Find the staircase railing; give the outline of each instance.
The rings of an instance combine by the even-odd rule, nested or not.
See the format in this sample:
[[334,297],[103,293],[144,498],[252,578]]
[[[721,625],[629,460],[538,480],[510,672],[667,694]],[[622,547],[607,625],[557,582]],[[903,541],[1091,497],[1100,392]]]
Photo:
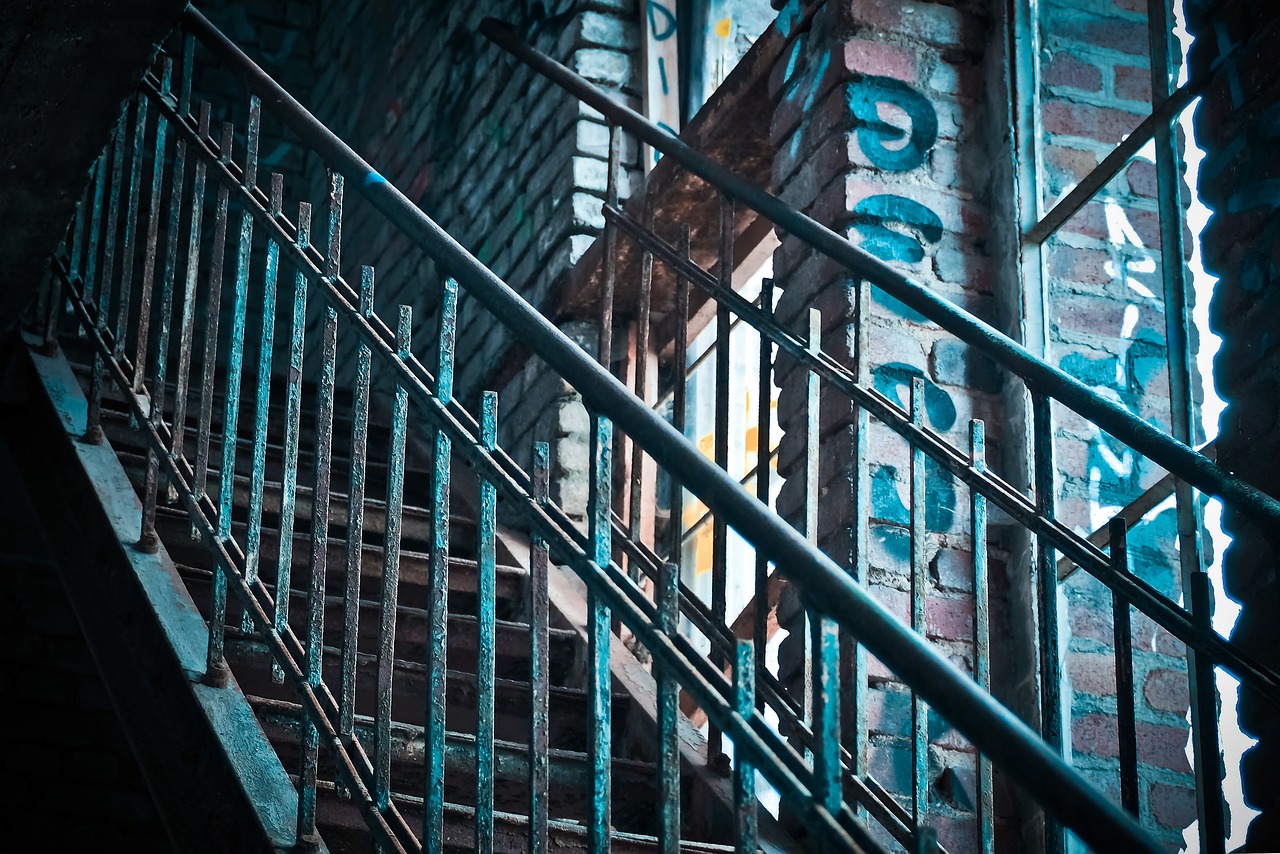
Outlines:
[[[606,201],[601,302],[610,301],[615,285],[614,248],[629,239],[639,255],[638,335],[644,336],[649,311],[651,266],[661,262],[674,276],[677,321],[684,318],[690,284],[715,305],[718,329],[745,323],[758,332],[763,347],[756,393],[764,407],[772,376],[766,354],[770,345],[802,367],[805,376],[852,402],[854,431],[853,546],[848,573],[859,582],[868,578],[868,414],[906,440],[912,450],[912,474],[921,453],[1036,537],[1047,567],[1060,554],[1059,570],[1039,573],[1041,661],[1048,667],[1041,686],[1045,733],[1062,750],[1061,690],[1055,661],[1058,583],[1079,567],[1110,588],[1114,601],[1121,774],[1126,808],[1138,812],[1136,726],[1133,691],[1128,605],[1133,607],[1186,644],[1195,655],[1192,722],[1197,777],[1211,794],[1200,800],[1207,828],[1222,827],[1218,765],[1219,725],[1211,669],[1221,667],[1271,702],[1280,703],[1280,675],[1216,633],[1211,624],[1210,580],[1202,568],[1186,575],[1185,604],[1172,599],[1129,569],[1123,534],[1180,480],[1216,497],[1269,531],[1280,521],[1280,502],[1216,465],[1213,459],[1170,436],[1041,359],[979,319],[805,215],[718,164],[518,38],[506,25],[491,19],[481,25],[486,37],[602,115],[611,129],[622,129],[704,181],[721,196],[722,222],[717,268],[709,273],[689,258],[687,236],[679,247],[661,237],[654,222],[653,199],[633,199],[632,214],[621,208],[613,191]],[[1035,420],[1036,493],[1030,497],[980,463],[972,448],[956,448],[939,432],[924,425],[917,379],[907,410],[870,385],[866,337],[872,285],[1003,367],[1026,386]],[[732,204],[746,205],[780,230],[842,265],[856,281],[857,342],[852,368],[818,349],[814,331],[806,339],[776,320],[769,295],[751,301],[733,291]],[[1119,512],[1109,526],[1085,538],[1054,515],[1049,408],[1056,401],[1170,472],[1164,480]],[[754,636],[758,655],[769,639],[768,615],[777,598],[776,581],[758,565],[753,601],[734,630],[727,629],[721,578],[713,577],[712,607],[701,606],[707,619],[728,636]],[[1152,117],[1097,171],[1111,175],[1203,85],[1195,80],[1156,107]],[[914,476],[911,482],[911,613],[923,611],[923,495]],[[925,798],[918,769],[927,738],[917,709],[912,725],[915,819]],[[851,738],[855,775],[864,767],[865,721],[857,721]],[[1059,208],[1074,211],[1100,184],[1075,191]],[[982,585],[984,555],[974,553],[975,591]],[[683,364],[682,331],[672,341],[678,366]],[[1153,39],[1164,43],[1163,20],[1153,22]],[[989,844],[989,818],[980,815],[984,848]],[[769,428],[767,409],[761,408],[758,425],[762,435]],[[767,438],[757,444],[758,460],[770,454]],[[817,497],[810,490],[803,513],[809,514]],[[712,574],[724,572],[721,560],[713,557]],[[979,658],[988,639],[975,638]],[[973,529],[971,542],[979,549],[980,531]],[[816,418],[816,401],[809,401],[810,421]],[[767,502],[768,486],[762,484],[756,491]],[[726,425],[716,422],[716,441]],[[768,465],[756,469],[767,479]]]
[[[154,548],[156,504],[172,489],[214,559],[207,680],[226,679],[225,637],[248,632],[268,645],[279,676],[297,690],[304,717],[299,786],[299,837],[314,840],[321,746],[342,787],[363,813],[380,844],[391,850],[442,850],[444,707],[450,459],[466,462],[479,476],[480,642],[475,843],[481,849],[493,844],[493,696],[493,578],[497,496],[534,534],[530,837],[546,841],[546,775],[537,745],[546,743],[546,582],[549,558],[572,568],[589,590],[592,809],[589,827],[594,849],[607,849],[610,837],[610,644],[612,619],[618,619],[653,656],[659,681],[661,846],[674,851],[679,831],[679,753],[674,748],[678,691],[687,691],[734,747],[739,850],[756,850],[754,770],[759,770],[822,846],[835,850],[881,850],[845,797],[846,776],[838,729],[835,630],[847,632],[1080,838],[1097,849],[1160,850],[1133,819],[1090,785],[1033,732],[878,602],[844,570],[755,498],[458,244],[270,78],[194,9],[187,10],[179,90],[174,93],[169,59],[145,80],[128,122],[124,115],[55,267],[58,288],[48,299],[50,344],[65,297],[95,352],[87,440],[97,440],[105,383],[115,384],[150,447],[140,548]],[[643,558],[660,583],[655,606],[614,559],[610,454],[613,429],[623,432],[796,585],[815,616],[821,663],[815,681],[810,760],[781,738],[756,706],[755,647],[742,642],[733,647],[732,681],[677,630],[677,580],[673,567],[637,543],[617,546]],[[497,397],[486,393],[478,420],[451,395],[458,286],[572,384],[594,414],[589,530],[585,535],[547,498],[546,447],[536,448],[531,476],[496,444]],[[430,675],[421,799],[392,790],[390,774],[396,597],[406,434],[418,430],[433,450],[430,636],[424,655]],[[351,185],[449,275],[442,285],[434,372],[411,352],[411,312],[401,306],[395,331],[374,312],[374,272],[367,267],[357,288],[340,275],[342,196]],[[358,598],[371,382],[393,388],[373,739],[354,726],[356,631],[350,617]],[[1090,412],[1119,435],[1134,437],[1261,518],[1278,519],[1275,502],[1187,456],[1191,451],[1136,429],[1065,378],[892,271],[882,270],[833,235],[817,233],[819,243],[924,313],[944,317],[1003,351],[1038,383]],[[283,213],[283,179],[273,175],[267,192],[257,186],[257,139],[263,103],[323,159],[330,177],[322,241],[311,240],[311,207],[303,202],[294,222]],[[1059,530],[982,464],[980,431],[971,456],[959,455],[924,426],[919,391],[910,414],[854,383],[849,395],[963,480],[1039,532]],[[292,269],[279,563],[274,585],[259,575],[270,397],[281,388],[274,371],[276,292],[282,264]],[[211,138],[209,107],[190,114],[195,39],[248,84],[252,98],[243,161],[235,162],[233,127]],[[317,378],[306,611],[291,616],[288,609],[297,487],[304,375]],[[333,431],[340,329],[356,346],[346,514],[329,512],[336,501]],[[342,677],[331,683],[322,670],[329,531],[334,524],[345,531]],[[250,502],[242,524],[234,516],[241,388],[246,379],[254,390]],[[1276,680],[1217,636],[1180,624],[1173,614],[1164,618],[1229,666],[1267,686]],[[1107,558],[1061,533],[1064,551],[1111,580],[1130,601],[1142,601],[1142,588],[1106,571]],[[240,212],[228,330],[220,330],[225,243],[233,204]],[[847,379],[810,344],[776,329],[776,340],[838,385]],[[255,228],[266,238],[261,283],[250,285]],[[305,359],[311,310],[319,319],[319,365]],[[202,222],[207,180],[218,190],[212,232]],[[776,211],[769,218],[796,233],[821,227]],[[262,329],[246,334],[251,297],[262,297]],[[138,224],[147,160],[152,165],[145,232]],[[244,377],[248,344],[258,338],[257,377]],[[228,589],[245,622],[228,620]],[[732,195],[755,205],[755,191],[733,186]],[[214,424],[214,399],[221,395],[222,430]],[[190,203],[184,201],[187,168],[193,169]],[[141,266],[140,293],[132,293],[134,266]],[[414,827],[407,810],[422,813],[422,827]],[[722,620],[708,632],[725,638]],[[164,175],[171,168],[166,213]]]

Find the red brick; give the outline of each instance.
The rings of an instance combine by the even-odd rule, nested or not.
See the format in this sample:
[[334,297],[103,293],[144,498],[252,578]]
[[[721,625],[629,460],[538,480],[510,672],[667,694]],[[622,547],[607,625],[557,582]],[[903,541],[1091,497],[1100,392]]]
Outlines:
[[1050,169],[1069,177],[1075,182],[1080,181],[1098,165],[1098,158],[1094,152],[1057,145],[1047,145],[1045,151],[1046,162]]
[[1067,658],[1067,666],[1072,685],[1077,691],[1096,696],[1107,696],[1114,695],[1116,691],[1115,674],[1115,660],[1112,655],[1092,653],[1070,653]]
[[1071,608],[1070,613],[1070,622],[1072,637],[1091,640],[1110,645],[1113,641],[1112,615],[1110,609],[1078,608]]
[[1148,7],[1147,0],[1115,0],[1115,8],[1125,11],[1146,14]]
[[1050,249],[1049,274],[1054,279],[1093,284],[1106,284],[1112,282],[1115,277],[1111,267],[1109,255],[1104,251],[1093,249],[1081,249],[1057,244]]
[[1143,694],[1151,708],[1161,711],[1180,713],[1185,712],[1189,707],[1189,691],[1186,673],[1160,668],[1148,674],[1143,686]]
[[1044,129],[1050,134],[1083,137],[1110,144],[1117,144],[1140,123],[1142,117],[1123,110],[1082,104],[1074,104],[1061,101],[1052,101],[1044,105],[1043,112]]
[[1195,792],[1192,788],[1172,786],[1161,783],[1153,783],[1149,789],[1149,801],[1151,813],[1158,823],[1170,828],[1181,829],[1190,825],[1197,817]]
[[1156,171],[1153,163],[1143,160],[1137,160],[1130,165],[1125,172],[1125,175],[1130,191],[1136,195],[1152,198],[1156,198],[1157,192]]
[[1185,749],[1188,737],[1188,726],[1166,726],[1139,722],[1137,726],[1138,750],[1140,762],[1176,771],[1191,772]]
[[1144,67],[1124,66],[1116,66],[1115,71],[1115,93],[1118,98],[1149,103],[1151,99],[1151,85],[1150,70]]
[[1058,53],[1043,67],[1043,75],[1045,83],[1050,86],[1061,86],[1091,92],[1100,91],[1102,84],[1102,73],[1097,67],[1089,63],[1081,61],[1068,53]]
[[863,39],[852,39],[844,45],[844,62],[847,70],[855,73],[890,77],[909,83],[915,83],[918,77],[916,57],[910,52],[897,46],[880,41],[874,41]]
[[1075,718],[1072,722],[1072,747],[1075,752],[1104,757],[1115,757],[1118,753],[1118,737],[1115,717],[1108,715],[1092,714]]
[[971,599],[961,599],[945,598],[934,596],[926,602],[926,634],[929,638],[968,641],[973,637],[974,604]]

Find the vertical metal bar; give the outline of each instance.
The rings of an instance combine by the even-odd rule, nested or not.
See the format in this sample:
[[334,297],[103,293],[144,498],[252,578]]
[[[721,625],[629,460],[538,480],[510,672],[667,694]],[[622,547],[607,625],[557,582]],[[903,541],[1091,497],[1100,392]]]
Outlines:
[[[815,546],[818,541],[818,502],[820,470],[820,453],[819,444],[820,412],[819,379],[815,373],[807,372],[805,377],[804,464],[804,511],[803,524],[806,537]],[[815,681],[815,659],[818,655],[816,616],[806,608],[804,616],[804,632],[802,640],[805,647],[802,665],[802,689],[801,706],[804,720],[818,733],[818,686]],[[821,352],[821,316],[818,310],[810,309],[807,315],[806,345],[809,352],[815,354]],[[819,759],[815,753],[811,758],[806,750],[806,757],[815,759],[815,773]]]
[[[165,233],[165,250],[161,284],[161,301],[151,404],[152,422],[158,427],[162,424],[165,392],[169,363],[170,338],[172,322],[178,247],[181,237],[182,202],[185,189],[185,170],[187,143],[181,135],[176,134],[173,172],[171,177],[169,213]],[[158,458],[149,450],[148,483],[144,498],[143,536],[139,544],[146,552],[158,549],[158,539],[155,534],[154,521],[159,483]],[[182,429],[182,420],[175,417],[172,427],[171,449],[177,433]],[[161,127],[167,127],[167,121],[160,112]],[[156,157],[162,160],[162,152],[158,145]],[[166,75],[171,71],[171,64],[167,64]],[[175,394],[175,416],[178,398]]]
[[190,110],[193,75],[194,56],[196,43],[193,35],[189,33],[184,33],[183,40],[182,56],[183,68],[181,77],[178,104],[179,111],[184,117],[188,115]]
[[[140,196],[142,163],[147,120],[147,101],[145,95],[137,94],[134,99],[132,147],[124,215],[123,236],[123,252],[113,355],[118,362],[123,360],[129,326],[134,262],[136,251],[136,229]],[[134,384],[142,373],[143,360],[135,360],[132,366]],[[125,140],[121,138],[120,143],[123,150]]]
[[[188,242],[183,297],[181,330],[178,337],[179,353],[176,382],[174,424],[171,453],[175,462],[183,457],[194,330],[204,198],[207,167],[202,157],[195,157],[191,210],[188,228]],[[210,108],[208,102],[201,102],[199,109],[198,135],[202,141],[208,137]],[[178,143],[178,156],[184,157],[187,145],[184,141]],[[171,217],[171,224],[176,223]]]
[[[1222,762],[1217,719],[1208,711],[1216,708],[1218,699],[1213,663],[1208,656],[1196,655],[1190,664],[1192,680],[1193,702],[1205,712],[1200,718],[1203,730],[1193,743],[1197,781],[1197,802],[1200,825],[1201,849],[1206,854],[1225,854],[1226,828],[1222,783]],[[1193,617],[1206,630],[1212,627],[1213,607],[1210,576],[1205,571],[1192,574],[1189,587],[1190,601]]]
[[[758,850],[757,833],[755,770],[743,751],[735,749],[734,770],[734,793],[736,824],[736,850],[742,854],[754,854]],[[754,712],[755,698],[755,664],[753,643],[746,641],[738,641],[734,674],[735,700],[736,712],[749,722]],[[838,743],[835,747],[838,756]]]
[[[615,289],[617,242],[617,230],[611,219],[606,219],[604,230],[604,262],[605,268],[600,301],[600,324],[597,355],[598,362],[608,371],[612,366],[612,335]],[[606,205],[617,207],[619,198],[618,183],[619,178],[621,133],[618,126],[611,123],[609,127],[609,150],[606,195]]]
[[92,210],[88,225],[88,236],[84,275],[81,285],[83,301],[87,304],[91,304],[97,285],[96,279],[98,258],[101,244],[102,220],[107,174],[109,168],[110,146],[108,145],[96,160],[92,199]]
[[[111,154],[111,178],[107,196],[107,210],[102,249],[103,254],[101,275],[97,295],[96,328],[105,340],[108,327],[118,229],[120,192],[123,179],[123,164],[127,114],[127,110],[121,112],[109,150]],[[98,444],[103,437],[100,423],[101,411],[101,399],[106,381],[105,362],[100,352],[95,349],[84,439],[87,443]]]
[[[534,534],[532,540],[530,580],[531,610],[531,640],[530,673],[531,705],[529,753],[530,781],[530,814],[529,851],[533,854],[545,853],[548,843],[548,804],[550,785],[549,754],[549,561],[548,544],[542,536]],[[549,449],[547,443],[539,442],[534,445],[533,466],[533,497],[538,506],[545,506],[548,498]]]
[[[475,847],[477,851],[492,852],[493,846],[495,668],[496,632],[496,486],[483,478],[480,484],[480,507],[478,533],[478,630],[476,763],[477,773]],[[487,390],[482,396],[481,445],[485,451],[495,451],[497,438],[497,394]]]
[[327,169],[328,185],[327,205],[328,225],[328,243],[325,255],[324,272],[326,276],[335,277],[339,275],[340,261],[342,213],[344,190],[344,177],[333,169]]
[[[395,642],[406,459],[405,453],[408,413],[408,389],[397,382],[392,411],[389,457],[383,570],[378,641],[376,726],[375,735],[375,805],[380,812],[390,807],[391,737]],[[396,343],[398,358],[404,360],[410,358],[412,313],[410,306],[401,305],[399,309]]]
[[[1191,386],[1192,349],[1189,333],[1192,321],[1187,300],[1187,285],[1183,235],[1185,216],[1181,193],[1182,163],[1175,132],[1176,116],[1157,127],[1153,143],[1155,148],[1162,279],[1165,308],[1171,426],[1172,437],[1193,447],[1194,404]],[[1195,764],[1198,824],[1201,852],[1224,850],[1225,822],[1222,813],[1217,698],[1212,666],[1206,657],[1189,648],[1187,652],[1193,754],[1198,758]],[[1201,506],[1191,485],[1178,479],[1174,489],[1182,586],[1193,618],[1199,620],[1197,597],[1190,595],[1203,566],[1202,523]],[[1175,90],[1173,18],[1171,0],[1156,0],[1148,5],[1153,111]],[[1199,685],[1202,677],[1208,679],[1207,685]]]
[[[635,351],[635,394],[643,401],[650,403],[648,391],[648,363],[649,359],[653,257],[651,252],[644,250],[641,256],[641,276],[637,323],[637,337]],[[631,538],[638,542],[642,536],[641,525],[645,488],[644,452],[639,443],[632,442],[632,448],[628,506]],[[653,198],[646,193],[644,211],[644,227],[651,231],[653,223]],[[631,565],[630,577],[638,583],[641,577],[639,567]]]
[[[229,187],[218,181],[214,234],[211,249],[208,284],[208,298],[205,321],[203,374],[200,403],[194,483],[194,497],[197,503],[206,495],[211,438],[217,356],[229,198]],[[219,155],[220,162],[225,166],[230,165],[234,133],[233,125],[227,121],[222,127]],[[222,440],[224,444],[235,441],[235,435],[223,435]]]
[[[672,401],[672,425],[684,436],[687,428],[687,399],[689,283],[686,277],[677,272],[675,286],[675,302],[676,328],[674,342],[674,383]],[[668,558],[679,566],[682,562],[682,548],[684,529],[684,487],[674,475],[671,479],[670,514],[671,544]],[[678,250],[681,258],[688,260],[690,248],[690,228],[685,222],[681,227]]]
[[[757,404],[757,454],[756,497],[766,506],[771,506],[772,466],[771,460],[772,430],[773,345],[768,335],[759,334]],[[769,581],[769,562],[762,552],[755,550],[754,600],[756,604],[753,624],[754,660],[767,663],[768,627],[770,614],[768,589]],[[760,300],[761,311],[766,322],[773,319],[773,279],[762,278]]]
[[[660,741],[658,774],[659,808],[659,848],[662,854],[677,854],[680,845],[681,823],[680,763],[678,722],[680,686],[668,665],[657,662],[657,673],[659,737]],[[668,636],[674,636],[678,631],[679,612],[678,606],[679,566],[674,561],[663,564],[660,576],[656,602],[661,631]],[[683,380],[683,372],[677,372],[677,383]]]
[[[719,467],[728,471],[729,425],[729,393],[731,365],[730,340],[731,319],[727,304],[721,300],[716,305],[714,432],[714,462]],[[714,624],[721,627],[727,624],[727,588],[728,526],[719,513],[712,516],[711,610]],[[723,287],[732,289],[734,230],[734,203],[728,196],[720,194],[719,280]],[[715,723],[708,726],[708,759],[714,761],[722,752],[722,735]],[[712,647],[711,661],[719,670],[727,663],[719,647]]]
[[83,289],[82,263],[85,256],[85,245],[89,238],[86,232],[86,207],[90,205],[93,197],[93,188],[96,184],[97,163],[90,169],[93,173],[93,179],[76,205],[69,242],[69,273],[72,281],[79,281]]
[[[987,500],[978,490],[970,488],[971,543],[974,578],[973,583],[975,606],[974,638],[975,656],[975,677],[979,687],[989,692],[991,687],[990,670],[990,617],[987,543]],[[979,752],[976,756],[979,841],[982,854],[992,854],[994,847],[994,800],[991,760]],[[973,419],[970,423],[970,464],[978,472],[986,472],[985,432],[982,420]]]
[[[1137,761],[1136,702],[1134,690],[1133,653],[1130,606],[1126,599],[1113,592],[1113,634],[1116,676],[1118,749],[1121,799],[1123,807],[1136,816],[1139,814],[1139,787]],[[1126,575],[1130,572],[1127,547],[1128,524],[1123,516],[1115,516],[1109,523],[1111,566],[1117,574]]]
[[[315,473],[312,508],[310,570],[306,640],[307,683],[314,690],[319,690],[322,678],[325,581],[327,567],[333,412],[334,405],[337,319],[336,310],[331,306],[326,309],[321,348],[322,364],[316,421]],[[304,714],[303,752],[297,836],[302,840],[315,839],[316,799],[319,737],[317,726],[309,714]]]
[[[164,170],[166,157],[167,131],[168,121],[163,111],[157,109],[157,122],[154,143],[152,149],[152,177],[148,211],[145,255],[141,283],[139,323],[134,358],[133,392],[140,393],[143,387],[151,324],[155,269],[159,238]],[[162,64],[160,91],[162,95],[168,95],[171,87],[172,73],[172,59],[165,56]],[[151,407],[159,406],[163,398],[163,388],[157,387],[151,391]]]
[[[348,511],[345,577],[342,676],[339,721],[339,732],[348,737],[353,733],[359,628],[360,591],[362,564],[368,426],[372,365],[372,350],[362,339],[357,352],[352,418],[350,483],[348,493]],[[371,266],[362,266],[359,311],[366,320],[373,319],[375,273]]]
[[[1060,638],[1057,576],[1052,545],[1045,536],[1036,536],[1036,559],[1038,638],[1040,673],[1041,735],[1056,753],[1064,755],[1064,739],[1061,685],[1063,679],[1060,651]],[[1052,415],[1050,398],[1033,390],[1031,394],[1032,415],[1034,481],[1037,512],[1044,518],[1054,518],[1056,503]],[[1045,854],[1065,851],[1066,841],[1065,830],[1059,822],[1045,814]]]
[[[869,567],[870,518],[872,511],[870,473],[870,415],[863,407],[857,407],[853,415],[850,483],[853,512],[852,529],[853,552],[850,562],[851,577],[855,583],[862,585],[867,582]],[[849,637],[849,665],[847,670],[851,684],[847,691],[849,697],[846,742],[852,758],[851,773],[862,777],[868,770],[867,741],[868,671],[865,647]],[[857,295],[856,362],[855,369],[858,384],[868,388],[871,383],[871,369],[869,349],[871,311],[871,285],[866,279],[859,279],[855,287]],[[859,818],[865,818],[865,807],[859,802],[858,812]]]
[[[436,431],[433,460],[432,505],[432,542],[430,554],[429,637],[427,654],[429,665],[429,691],[427,715],[427,754],[426,809],[424,815],[424,849],[431,854],[443,851],[445,712],[447,707],[446,680],[450,487],[451,439],[442,431]],[[439,352],[436,397],[445,406],[452,402],[457,316],[458,284],[448,277],[444,283],[440,305]]]
[[[228,352],[220,476],[219,509],[219,538],[225,541],[231,538],[239,412],[244,356],[244,344],[253,224],[252,214],[247,208],[242,214],[238,243],[233,298],[232,326]],[[242,186],[251,190],[255,180],[260,112],[258,99],[251,96],[247,133],[247,143]],[[215,659],[213,632],[211,631],[210,662],[222,662],[221,640],[225,617],[227,580],[220,566],[214,570],[213,601],[213,621],[219,635]],[[254,454],[258,445],[266,445],[266,435],[254,433],[253,438]],[[248,619],[247,609],[241,620]],[[222,153],[229,159],[229,150]]]
[[[275,609],[275,630],[283,634],[288,627],[289,600],[290,596],[300,431],[306,314],[308,281],[299,268],[295,275],[291,327],[289,368],[286,389],[286,421],[283,454],[279,554],[277,566]],[[297,247],[305,253],[310,246],[310,232],[312,213],[310,204],[304,202],[299,205],[296,240]],[[273,677],[278,683],[284,679],[283,670],[273,661]]]
[[[923,638],[926,632],[927,538],[925,513],[926,491],[925,455],[917,445],[911,446],[910,498],[910,533],[911,555],[910,602],[912,629]],[[917,834],[928,818],[928,794],[929,742],[927,705],[917,692],[912,691],[912,792],[913,818]],[[916,376],[911,385],[911,417],[913,426],[919,429],[925,428],[924,379]]]
[[[261,550],[261,535],[267,444],[276,313],[276,302],[279,261],[279,244],[269,235],[263,281],[262,321],[255,400],[251,481],[245,555],[246,580],[251,584],[258,582]],[[279,217],[282,208],[283,176],[274,172],[271,176],[269,211],[272,218]],[[242,619],[242,630],[248,633],[253,627],[247,612]]]
[[[591,714],[590,733],[591,738],[592,808],[588,838],[593,851],[606,852],[610,849],[611,775],[611,686],[610,653],[611,630],[610,607],[591,589],[588,597]],[[593,561],[599,566],[608,566],[611,561],[612,423],[607,417],[596,415],[591,447],[592,467],[589,501],[589,522]]]

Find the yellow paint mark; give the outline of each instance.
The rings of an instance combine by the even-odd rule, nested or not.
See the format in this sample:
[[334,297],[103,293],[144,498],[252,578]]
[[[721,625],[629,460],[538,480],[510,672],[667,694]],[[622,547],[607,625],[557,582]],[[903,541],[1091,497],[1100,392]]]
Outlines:
[[725,17],[716,23],[715,31],[718,36],[725,38],[729,37],[731,29],[731,17]]
[[709,433],[699,438],[697,445],[699,450],[706,458],[714,460],[714,433]]
[[701,527],[695,537],[695,575],[701,575],[711,571],[712,565],[712,529],[710,524]]

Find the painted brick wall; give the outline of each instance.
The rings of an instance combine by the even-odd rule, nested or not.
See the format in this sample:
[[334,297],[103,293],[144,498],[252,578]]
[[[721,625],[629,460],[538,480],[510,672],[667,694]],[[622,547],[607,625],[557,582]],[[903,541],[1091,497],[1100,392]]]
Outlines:
[[[1193,76],[1232,55],[1195,112],[1196,137],[1206,152],[1200,179],[1200,196],[1214,213],[1205,231],[1203,250],[1206,269],[1220,277],[1210,307],[1210,324],[1224,339],[1214,365],[1217,390],[1227,402],[1218,443],[1220,464],[1272,495],[1280,495],[1280,353],[1277,318],[1280,313],[1280,86],[1274,73],[1280,45],[1280,7],[1264,0],[1253,2],[1200,0],[1188,3],[1188,25],[1195,38],[1190,59]],[[1274,540],[1233,512],[1223,514],[1223,529],[1234,538],[1223,559],[1225,593],[1243,606],[1231,638],[1271,667],[1280,667],[1280,582],[1275,571],[1280,559]],[[1240,728],[1259,741],[1243,758],[1241,768],[1246,802],[1262,812],[1249,826],[1247,851],[1280,850],[1280,711],[1245,690],[1240,701]]]
[[[1169,431],[1170,409],[1160,230],[1152,156],[1140,154],[1046,245],[1049,360],[1141,418]],[[1048,208],[1109,153],[1152,109],[1146,0],[1052,0],[1041,7],[1043,195]],[[1144,822],[1171,846],[1180,847],[1183,828],[1195,818],[1192,773],[1186,756],[1188,691],[1184,645],[1146,619],[1136,615],[1133,622],[1140,772],[1140,807]],[[1066,648],[1064,701],[1072,718],[1068,739],[1073,762],[1103,790],[1119,800],[1110,592],[1080,571],[1061,588],[1059,601]],[[1054,407],[1058,517],[1084,534],[1106,524],[1107,519],[1165,473],[1063,407]],[[1131,569],[1177,602],[1181,594],[1175,511],[1171,506],[1149,516],[1130,531]],[[1204,442],[1197,422],[1195,443]]]
[[[479,22],[488,15],[510,22],[535,45],[608,90],[638,91],[638,14],[634,0],[592,0],[533,4],[517,2],[392,4],[322,2],[316,46],[315,113],[465,247],[536,306],[543,306],[549,293],[604,225],[599,206],[606,190],[608,133],[604,124],[553,85],[488,43],[478,32]],[[562,482],[572,491],[576,472],[585,473],[584,413],[574,391],[531,364],[515,372],[502,362],[515,342],[506,330],[464,292],[460,297],[457,348],[457,394],[473,403],[484,387],[499,386],[501,443],[527,466],[534,438],[553,443],[553,483]],[[415,350],[434,363],[434,312],[442,274],[395,230],[348,191],[342,270],[354,281],[359,263],[377,266],[377,307],[384,317],[394,317],[398,302],[415,308]],[[636,165],[631,145],[623,148],[628,167]]]
[[[985,122],[980,66],[991,26],[980,4],[851,2],[828,3],[778,66],[772,76],[774,165],[773,189],[785,200],[979,316],[994,320],[988,250],[988,190],[982,164]],[[925,377],[927,422],[964,447],[971,417],[986,418],[992,445],[1000,444],[999,419],[990,418],[1002,380],[993,366],[888,296],[877,293],[870,316],[869,362],[875,388],[906,406],[912,377]],[[929,584],[927,604],[929,637],[962,668],[972,668],[973,599],[967,494],[930,462],[926,471]],[[870,582],[873,593],[905,622],[909,611],[908,456],[906,443],[873,424]],[[849,276],[786,235],[774,259],[781,319],[803,333],[811,306],[823,312],[823,349],[852,368],[855,358],[856,292]],[[934,715],[930,724],[931,823],[951,850],[973,849],[974,757],[967,744]],[[834,395],[823,395],[819,544],[841,564],[850,562],[850,404]],[[910,694],[877,663],[870,664],[870,771],[891,790],[910,799]],[[778,500],[781,511],[793,520],[802,519],[804,380],[793,364],[779,360],[779,419],[784,431],[778,468],[788,479]],[[798,602],[788,595],[780,605],[779,624],[790,631],[779,654],[784,680],[797,684],[804,652]],[[780,22],[798,11],[794,2],[780,12]]]

